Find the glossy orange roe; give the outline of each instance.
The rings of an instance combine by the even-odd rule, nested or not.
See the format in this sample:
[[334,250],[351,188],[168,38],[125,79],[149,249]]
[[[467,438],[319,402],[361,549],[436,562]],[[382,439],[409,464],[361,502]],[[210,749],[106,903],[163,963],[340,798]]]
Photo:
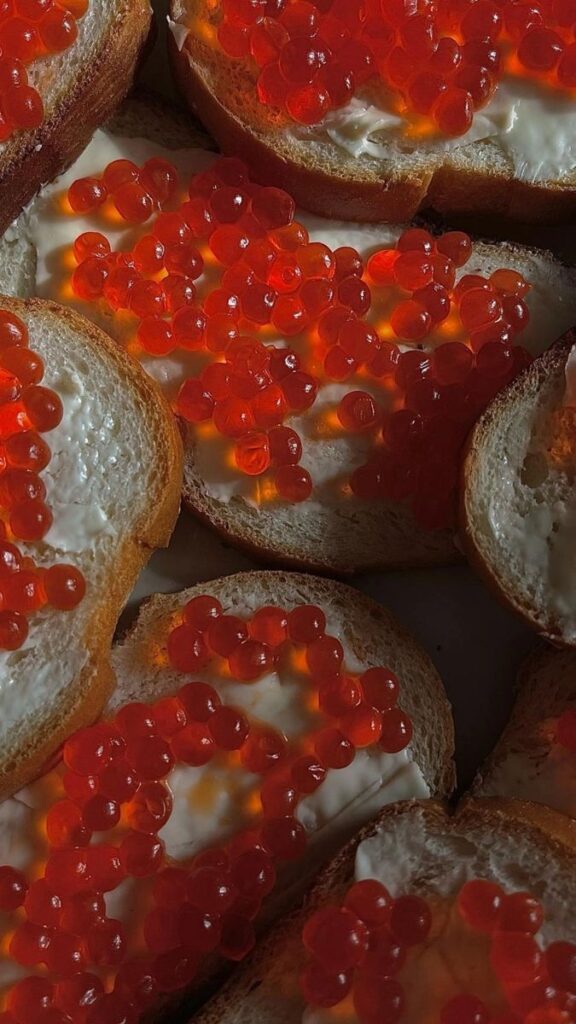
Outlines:
[[27,67],[39,59],[64,52],[73,44],[78,35],[77,18],[82,17],[88,7],[87,0],[73,0],[69,3],[51,0],[8,0],[0,6],[0,142],[6,141],[15,131],[38,128],[44,118],[44,107],[41,95],[29,81]]
[[[426,985],[434,1010],[438,999],[434,976],[418,968],[418,946],[436,941],[432,930],[434,907],[416,894],[400,894],[395,899],[380,881],[367,879],[353,883],[342,904],[323,907],[312,915],[303,927],[302,940],[309,959],[301,975],[301,989],[306,1002],[312,1007],[331,1008],[350,998],[360,1024],[393,1024],[402,1020],[407,1001],[406,982],[410,983],[410,963],[405,975],[401,973],[413,951],[412,975],[422,989]],[[437,1009],[439,1024],[567,1024],[576,1018],[576,944],[558,941],[545,947],[539,932],[545,918],[540,901],[526,892],[506,893],[498,884],[474,878],[462,886],[454,899],[464,926],[489,937],[487,947],[477,946],[474,978],[481,979],[485,971],[491,971],[495,982],[484,993],[478,990],[478,980],[471,991],[462,990]],[[496,1016],[489,1010],[500,986],[500,1009]],[[443,955],[449,969],[449,952],[446,948]]]
[[470,128],[475,113],[489,102],[506,72],[543,80],[547,88],[576,89],[576,18],[572,0],[536,0],[535,4],[508,0],[428,0],[408,5],[399,0],[348,2],[344,0],[283,0],[271,3],[266,0],[238,4],[235,0],[219,0],[217,36],[220,47],[232,60],[245,60],[257,74],[256,90],[261,103],[304,125],[317,124],[331,111],[342,107],[368,83],[389,93],[391,109],[429,120],[438,132],[447,136],[462,136]]
[[[344,737],[351,715],[322,713],[310,734],[289,743],[282,732],[251,721],[242,710],[223,704],[217,689],[197,679],[151,704],[133,703],[121,707],[114,718],[76,732],[63,747],[63,793],[47,810],[45,823],[48,851],[44,867],[30,878],[8,866],[0,867],[0,912],[13,915],[8,953],[23,968],[43,967],[10,987],[1,1024],[48,1021],[64,1024],[107,1024],[119,1020],[132,1021],[163,994],[183,988],[195,977],[205,957],[216,954],[232,961],[244,959],[255,943],[254,921],[284,862],[296,860],[306,852],[306,832],[296,815],[298,801],[322,785],[329,769],[344,768],[355,756],[355,745]],[[229,672],[247,686],[299,652],[312,663],[311,677],[302,683],[311,691],[335,685],[332,661],[341,644],[325,632],[326,620],[321,608],[301,604],[289,612],[277,606],[262,606],[247,619],[225,613],[218,599],[206,593],[189,600],[167,636],[166,653],[172,669],[196,675],[213,660],[223,659]],[[261,812],[256,812],[251,828],[177,866],[168,860],[159,834],[173,812],[169,776],[176,762],[200,767],[216,757],[260,775]],[[353,713],[366,709],[382,723],[397,712],[398,681],[387,668],[375,667],[354,678],[359,698]],[[131,879],[135,900],[142,899],[144,953],[134,956],[125,924],[108,915],[104,896]],[[370,904],[370,920],[388,919],[388,903],[363,891],[352,900],[349,916]]]
[[[349,246],[334,249],[309,239],[306,229],[294,220],[294,203],[285,192],[249,183],[246,168],[236,159],[222,159],[190,181],[189,198],[181,202],[175,169],[164,161],[155,161],[156,179],[162,178],[162,190],[151,183],[150,162],[139,168],[128,160],[113,161],[100,176],[76,181],[68,192],[71,204],[94,212],[113,204],[131,224],[156,212],[131,252],[112,252],[104,234],[89,230],[75,240],[74,251],[78,264],[71,281],[75,294],[84,301],[104,301],[113,309],[132,312],[139,350],[158,358],[176,351],[197,353],[201,371],[184,381],[175,402],[176,412],[199,432],[215,431],[226,444],[226,465],[266,483],[257,489],[263,497],[299,504],[313,495],[315,480],[306,464],[298,418],[308,416],[328,438],[344,434],[363,435],[359,450],[368,445],[368,459],[333,485],[363,501],[407,501],[420,525],[433,530],[453,525],[459,453],[468,431],[493,396],[530,361],[517,342],[529,319],[525,298],[529,286],[518,272],[501,267],[488,278],[464,272],[473,250],[470,238],[460,231],[434,236],[422,229],[407,229],[394,247],[373,252],[366,262]],[[341,385],[340,397],[317,417],[318,400],[327,384]],[[118,207],[118,194],[132,188],[131,200]],[[270,342],[271,333],[286,341],[284,347]]]
[[53,516],[46,502],[46,488],[40,473],[49,465],[51,451],[42,435],[54,429],[62,418],[62,405],[58,394],[41,384],[44,373],[42,358],[28,347],[28,329],[21,319],[7,310],[0,310],[0,649],[15,650],[22,646],[28,634],[28,615],[48,605],[61,610],[72,610],[81,600],[86,589],[83,575],[73,565],[57,564],[41,570],[31,556],[22,554],[22,541],[32,545],[44,537],[52,524]]

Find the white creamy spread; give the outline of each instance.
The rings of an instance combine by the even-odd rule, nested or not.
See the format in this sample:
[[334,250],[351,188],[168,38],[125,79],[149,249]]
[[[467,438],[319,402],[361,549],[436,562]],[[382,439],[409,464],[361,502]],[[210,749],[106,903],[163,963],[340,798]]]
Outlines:
[[[199,768],[179,765],[172,772],[168,781],[174,797],[174,810],[169,820],[160,833],[169,855],[178,860],[187,860],[203,847],[229,836],[250,824],[259,805],[260,776],[239,769],[236,761],[219,754],[212,762]],[[384,805],[395,800],[430,796],[429,789],[418,766],[412,761],[409,749],[393,755],[374,749],[357,751],[355,759],[347,768],[331,771],[317,791],[301,800],[297,809],[297,816],[309,833],[320,833],[342,813],[358,817],[360,824]],[[217,674],[210,668],[202,673],[202,678],[216,687],[225,703],[241,708],[252,720],[279,728],[290,741],[296,739],[324,720],[322,716],[310,709],[302,699],[302,687],[307,685],[307,679],[285,662],[277,670],[248,685]],[[360,668],[348,649],[345,653],[345,664],[352,670]]]
[[95,538],[111,528],[106,512],[93,500],[91,483],[95,460],[105,464],[105,472],[121,472],[121,461],[119,447],[112,435],[113,423],[100,422],[100,416],[95,414],[96,398],[88,392],[80,375],[54,367],[48,367],[44,382],[58,393],[63,402],[64,412],[61,423],[45,436],[52,452],[48,467],[41,473],[47,488],[47,503],[53,512],[54,522],[42,542],[60,552],[82,552],[93,545]]
[[572,95],[548,87],[544,84],[516,77],[508,77],[500,83],[490,103],[475,114],[471,127],[465,135],[453,139],[436,135],[429,138],[411,132],[405,118],[386,108],[386,94],[373,88],[354,98],[344,107],[333,111],[316,127],[300,131],[292,125],[290,131],[307,139],[325,136],[356,159],[363,156],[376,160],[394,159],[394,152],[439,155],[485,140],[495,143],[510,163],[516,177],[531,183],[561,178],[572,174],[576,161],[576,106]]

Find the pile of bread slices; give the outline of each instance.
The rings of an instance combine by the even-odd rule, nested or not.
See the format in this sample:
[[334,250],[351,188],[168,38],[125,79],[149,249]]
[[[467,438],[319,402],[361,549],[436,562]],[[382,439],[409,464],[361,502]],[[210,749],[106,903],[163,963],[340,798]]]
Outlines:
[[[8,126],[0,148],[0,951],[1,1024],[134,1024],[157,1020],[285,1024],[570,1024],[576,1017],[576,587],[576,272],[544,248],[491,239],[576,217],[575,4],[484,0],[174,0],[168,16],[133,0],[55,4],[71,38],[49,45],[44,0],[18,0],[0,15],[0,114],[25,71],[44,103],[39,126]],[[338,578],[402,568],[432,569],[464,560],[541,639],[521,673],[513,718],[467,794],[456,790],[453,713],[428,654],[384,608]],[[171,101],[133,87],[153,45],[155,63],[177,82]],[[176,587],[185,589],[148,598],[127,634],[116,628],[130,595]],[[163,571],[140,574],[157,548],[167,548]],[[471,215],[483,220],[486,238],[461,230]],[[248,570],[227,576],[229,547]],[[182,522],[194,516],[208,528],[187,534]]]

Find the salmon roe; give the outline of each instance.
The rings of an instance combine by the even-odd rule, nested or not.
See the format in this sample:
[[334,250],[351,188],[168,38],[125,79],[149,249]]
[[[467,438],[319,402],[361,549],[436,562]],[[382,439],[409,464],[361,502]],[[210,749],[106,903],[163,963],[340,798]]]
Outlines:
[[[465,272],[473,251],[469,236],[459,231],[435,236],[422,229],[407,229],[394,247],[373,252],[365,262],[351,246],[335,249],[309,239],[306,229],[294,220],[294,202],[281,190],[252,184],[242,163],[228,157],[193,177],[183,201],[174,167],[163,161],[148,161],[141,169],[128,160],[113,161],[100,176],[81,179],[70,187],[70,204],[101,217],[111,207],[133,225],[153,217],[131,251],[113,252],[101,231],[86,231],[73,243],[77,266],[72,277],[72,289],[82,301],[103,303],[132,314],[139,354],[161,358],[176,350],[197,361],[197,374],[182,381],[174,409],[200,438],[218,436],[226,467],[254,480],[256,500],[302,503],[314,495],[315,480],[306,459],[313,450],[302,424],[311,423],[313,438],[356,438],[349,464],[331,484],[343,500],[407,502],[420,525],[434,530],[454,524],[459,454],[469,429],[494,395],[527,365],[530,356],[517,342],[528,322],[527,283],[514,269],[498,268],[489,277]],[[285,340],[284,346],[270,342],[271,333]],[[325,407],[328,386],[335,396]]]
[[43,436],[59,425],[63,412],[61,400],[54,391],[42,385],[44,366],[41,357],[30,349],[27,325],[9,310],[0,310],[0,649],[13,650],[20,648],[28,635],[28,615],[47,606],[62,610],[71,610],[82,600],[85,590],[85,581],[80,571],[72,565],[58,563],[44,569],[36,564],[31,554],[32,546],[43,539],[52,525],[53,516],[46,502],[46,486],[40,474],[50,463],[51,451]]
[[[164,993],[186,987],[206,956],[215,954],[232,961],[244,959],[255,943],[254,922],[283,865],[304,856],[308,835],[297,815],[299,801],[322,785],[330,769],[344,769],[356,755],[356,745],[345,736],[349,714],[338,706],[334,714],[320,710],[312,717],[309,733],[290,741],[278,730],[253,721],[240,709],[224,703],[216,687],[197,678],[200,670],[212,664],[215,672],[249,686],[278,666],[292,669],[295,656],[304,663],[309,652],[315,650],[313,675],[299,668],[307,691],[334,686],[337,678],[325,655],[341,646],[326,631],[326,619],[320,607],[302,604],[290,610],[266,604],[245,618],[226,613],[217,597],[206,593],[192,598],[168,626],[164,657],[173,670],[193,675],[177,692],[150,703],[133,702],[120,708],[114,717],[78,731],[63,744],[61,781],[45,812],[46,857],[28,876],[8,866],[0,867],[0,913],[12,914],[8,955],[31,974],[9,988],[2,1009],[10,1024],[45,1019],[75,1024],[132,1020]],[[255,775],[257,804],[249,828],[177,864],[165,852],[162,831],[174,808],[169,776],[176,763],[198,767],[216,758],[231,769],[239,765]],[[343,961],[349,967],[365,949],[370,922],[388,921],[391,902],[367,885],[356,887],[342,916],[345,922],[361,910],[368,923],[358,928],[357,950],[341,928]],[[359,695],[354,710],[365,707],[382,723],[397,709],[398,682],[388,668],[374,667],[353,678]],[[126,925],[109,914],[105,898],[130,879],[136,903],[141,902],[141,933],[135,944]],[[381,736],[374,736],[375,747],[388,750]],[[124,1015],[117,1017],[116,997]]]
[[[428,986],[431,1014],[441,1024],[568,1024],[576,1018],[576,944],[556,941],[545,947],[539,932],[544,920],[542,904],[527,892],[507,892],[494,882],[474,878],[463,884],[455,896],[455,911],[462,921],[454,935],[454,949],[464,941],[463,927],[469,934],[480,933],[474,961],[474,985],[471,991],[461,990],[463,973],[454,962],[455,995],[441,1003],[433,972],[425,969],[419,947],[435,943],[435,903],[413,893],[393,896],[379,880],[365,879],[351,885],[341,905],[330,905],[314,912],[302,930],[302,942],[309,959],[301,975],[301,990],[306,1001],[311,1007],[328,1008],[342,1004],[346,1013],[351,1002],[359,1024],[391,1024],[401,1021],[409,999],[409,984],[417,978],[421,986]],[[450,970],[450,946],[443,946],[442,959]],[[478,991],[481,978],[488,978],[485,991]],[[439,931],[449,939],[445,919]],[[444,979],[439,991],[447,992]],[[409,962],[413,950],[416,958]]]
[[38,60],[67,50],[76,40],[78,33],[77,19],[83,16],[88,6],[87,0],[10,0],[0,5],[0,142],[5,142],[15,131],[38,128],[44,120],[44,107],[42,98],[36,87],[29,82],[28,67]]
[[392,109],[413,121],[430,122],[441,135],[460,136],[469,130],[475,113],[490,101],[504,76],[511,75],[540,80],[558,89],[576,89],[576,14],[571,0],[538,0],[534,3],[505,0],[428,0],[407,4],[400,0],[357,0],[352,4],[339,0],[259,0],[240,4],[233,0],[219,0],[215,28],[219,47],[232,59],[245,61],[255,74],[258,101],[298,123],[309,126],[320,122],[328,113],[344,106],[367,85],[385,91]]

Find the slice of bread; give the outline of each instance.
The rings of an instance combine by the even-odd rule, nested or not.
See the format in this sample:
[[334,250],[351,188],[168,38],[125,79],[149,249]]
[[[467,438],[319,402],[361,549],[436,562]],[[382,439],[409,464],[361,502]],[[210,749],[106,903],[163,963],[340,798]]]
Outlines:
[[[299,567],[340,574],[404,566],[428,566],[457,561],[461,556],[452,530],[428,531],[419,526],[408,506],[394,502],[365,503],[350,497],[345,500],[312,500],[296,505],[273,503],[256,506],[235,495],[230,501],[214,495],[198,463],[193,429],[187,436],[184,496],[187,506],[227,538],[256,556]],[[536,355],[576,321],[576,272],[559,264],[549,253],[517,246],[477,242],[466,271],[488,274],[503,265],[522,273],[533,287],[527,298],[531,319],[521,341]],[[128,100],[109,127],[117,143],[116,157],[125,153],[137,160],[147,153],[146,144],[163,146],[185,175],[190,175],[202,157],[197,148],[207,149],[211,142],[186,119],[145,98]],[[23,295],[35,294],[36,255],[31,239],[30,218],[35,208],[34,202],[0,239],[0,290]],[[335,245],[352,244],[366,255],[385,245],[390,245],[400,231],[385,225],[357,225],[298,214],[306,223],[313,239]],[[146,357],[145,368],[163,382],[170,397],[174,397],[185,370],[185,357],[165,360]],[[125,320],[94,304],[83,303],[68,294],[67,299],[122,341]],[[64,243],[60,217],[50,265],[61,266]],[[49,231],[57,218],[49,204],[50,192],[44,192],[39,199]],[[60,280],[56,274],[42,285],[43,295],[59,294]],[[69,245],[79,230],[74,217],[69,219]],[[82,174],[101,170],[87,161],[82,166]],[[130,139],[138,151],[128,152],[129,142],[122,146],[122,138]],[[66,184],[77,176],[72,168]]]
[[42,96],[45,112],[44,121],[38,128],[17,132],[0,145],[0,232],[8,226],[43,183],[50,181],[79,155],[97,127],[107,119],[127,93],[149,32],[151,12],[148,0],[90,0],[87,12],[78,22],[78,37],[72,46],[62,53],[49,55],[33,63],[28,69],[30,82]]
[[[383,156],[355,155],[335,143],[325,131],[296,127],[278,112],[259,103],[255,77],[245,62],[227,57],[215,44],[219,5],[205,0],[170,0],[173,33],[169,43],[176,79],[187,101],[225,152],[244,158],[257,180],[288,189],[303,207],[325,216],[346,218],[351,220],[405,222],[421,210],[432,208],[446,215],[480,212],[521,221],[563,221],[576,213],[576,176],[573,168],[559,179],[531,182],[515,172],[513,161],[495,138],[486,138],[444,151],[423,146],[409,151],[392,141],[382,144]],[[555,113],[543,111],[542,118],[553,117]],[[531,109],[527,116],[538,116]]]
[[0,306],[17,314],[28,325],[31,348],[40,354],[45,364],[44,383],[59,394],[65,407],[61,425],[45,436],[53,454],[42,476],[47,486],[47,502],[54,515],[54,524],[41,542],[19,545],[43,568],[57,562],[71,562],[81,570],[87,583],[86,596],[72,612],[49,609],[30,614],[28,638],[18,651],[0,651],[0,798],[14,791],[39,772],[44,763],[72,730],[98,716],[111,690],[110,646],[118,615],[152,549],[168,544],[179,506],[182,460],[181,442],[167,404],[149,378],[95,326],[68,309],[39,300],[0,299]]
[[[169,665],[166,647],[169,632],[181,619],[181,609],[191,598],[208,593],[220,599],[224,612],[248,616],[260,607],[272,603],[288,610],[313,602],[324,609],[329,633],[339,637],[344,647],[346,668],[355,673],[371,666],[386,665],[399,675],[401,706],[411,715],[415,737],[406,751],[386,755],[377,747],[357,751],[353,763],[338,771],[330,771],[317,792],[301,799],[296,811],[309,835],[305,855],[280,867],[278,883],[264,904],[255,924],[261,928],[280,917],[298,903],[319,866],[324,863],[383,806],[398,797],[448,797],[454,785],[452,716],[440,680],[427,656],[381,606],[343,584],[301,575],[269,572],[247,572],[200,584],[179,594],[154,596],[143,607],[135,627],[111,655],[117,684],[105,711],[112,715],[121,706],[134,701],[151,702],[176,693],[196,675],[177,671]],[[200,768],[178,763],[166,779],[173,796],[172,813],[159,834],[165,845],[168,866],[193,867],[195,853],[223,844],[237,834],[259,826],[261,777],[243,769],[237,753],[216,757]],[[243,708],[252,724],[265,723],[306,744],[306,736],[325,722],[311,713],[309,677],[298,668],[300,651],[289,647],[280,654],[279,669],[250,683],[235,680],[220,659],[206,665],[198,675],[218,689],[224,704]],[[46,854],[44,830],[37,827],[62,789],[60,766],[54,773],[0,806],[0,863],[11,863],[26,851],[26,871],[33,858],[35,877]],[[128,939],[127,959],[142,955],[142,924],[152,904],[150,879],[138,877],[120,885],[110,895],[109,916],[122,919]],[[218,978],[230,971],[230,962],[205,956],[189,992],[174,992],[163,1009],[176,1011],[185,997],[197,1003],[215,990]],[[0,950],[0,1004],[13,962]],[[33,835],[40,831],[40,853],[34,858],[35,844],[18,842],[19,829]],[[117,845],[130,821],[129,811],[111,837]],[[107,843],[110,833],[97,840]]]
[[[297,1024],[302,1024],[305,1003],[299,988],[299,974],[306,961],[300,931],[311,913],[342,897],[354,879],[356,863],[362,877],[366,877],[367,858],[356,853],[363,842],[373,864],[378,859],[378,876],[394,897],[405,893],[444,899],[454,897],[465,882],[475,877],[493,881],[510,891],[525,890],[533,893],[542,902],[546,920],[542,933],[546,943],[558,939],[576,941],[575,911],[576,903],[576,824],[545,808],[519,801],[469,800],[452,817],[444,807],[434,802],[399,804],[386,809],[337,856],[315,882],[302,909],[284,921],[263,940],[250,961],[194,1019],[195,1024]],[[434,975],[424,971],[413,973],[412,984],[432,996]],[[317,1014],[319,1020],[339,1020],[337,1013]],[[424,1018],[407,1013],[405,1019],[415,1023]],[[405,987],[408,1009],[414,995]],[[347,1015],[343,1019],[349,1024],[356,1019]]]
[[575,410],[563,406],[566,385],[565,368],[576,334],[571,330],[492,402],[475,427],[469,440],[462,473],[461,527],[464,546],[470,560],[510,607],[522,615],[540,634],[560,644],[576,646],[576,499],[574,489],[576,469]]
[[555,741],[556,723],[563,712],[576,709],[576,654],[570,650],[555,651],[543,646],[526,660],[519,674],[517,699],[510,719],[494,750],[480,770],[474,784],[474,794],[482,796],[497,796],[537,801],[576,818],[576,756]]
[[[334,790],[329,818],[323,822],[322,816],[303,819],[311,830],[306,856],[283,875],[281,884],[264,906],[259,926],[270,923],[296,904],[320,866],[389,801],[428,794],[433,797],[446,797],[453,791],[455,780],[453,760],[454,736],[450,707],[440,680],[429,658],[383,607],[345,584],[295,573],[258,571],[240,573],[199,584],[178,594],[156,595],[144,603],[134,627],[113,651],[112,664],[118,682],[107,707],[109,712],[130,701],[147,701],[177,692],[184,678],[166,662],[165,647],[168,630],[175,624],[175,614],[192,598],[204,593],[218,597],[226,614],[248,615],[267,603],[290,609],[307,602],[321,606],[327,617],[327,631],[341,640],[345,650],[345,662],[352,668],[386,665],[396,673],[400,682],[400,703],[413,721],[414,735],[406,754],[389,755],[391,768],[377,768],[378,778],[364,767],[356,777],[356,767],[365,761],[362,753],[350,768],[346,783],[340,783],[338,772],[331,773]],[[216,980],[222,976],[223,963],[208,961],[197,978],[191,998],[195,1001],[213,991]],[[215,822],[196,822],[198,848],[218,842],[223,803],[215,805]],[[226,691],[226,699],[250,711],[252,699],[244,683]],[[281,713],[276,699],[268,703],[263,717],[274,726],[283,728],[281,715],[290,715],[290,704]],[[216,792],[235,792],[233,781],[227,783],[225,774],[215,775]],[[223,814],[226,821],[236,813],[231,809]],[[345,784],[346,797],[335,796]],[[214,686],[219,686],[218,677],[208,677]],[[206,793],[214,791],[207,781]]]
[[179,609],[194,596],[209,593],[220,600],[226,613],[248,615],[265,604],[275,604],[288,609],[300,604],[317,604],[327,616],[327,630],[340,638],[353,661],[365,666],[386,665],[399,677],[401,689],[400,702],[415,724],[410,756],[418,766],[432,795],[447,796],[454,787],[453,744],[453,724],[449,705],[440,679],[428,656],[383,607],[353,588],[339,582],[296,573],[256,571],[238,573],[197,585],[176,594],[158,594],[143,603],[136,623],[121,643],[114,648],[112,658],[117,684],[108,704],[109,712],[133,700],[147,701],[176,691],[182,684],[182,675],[166,663],[166,659],[155,657]]

